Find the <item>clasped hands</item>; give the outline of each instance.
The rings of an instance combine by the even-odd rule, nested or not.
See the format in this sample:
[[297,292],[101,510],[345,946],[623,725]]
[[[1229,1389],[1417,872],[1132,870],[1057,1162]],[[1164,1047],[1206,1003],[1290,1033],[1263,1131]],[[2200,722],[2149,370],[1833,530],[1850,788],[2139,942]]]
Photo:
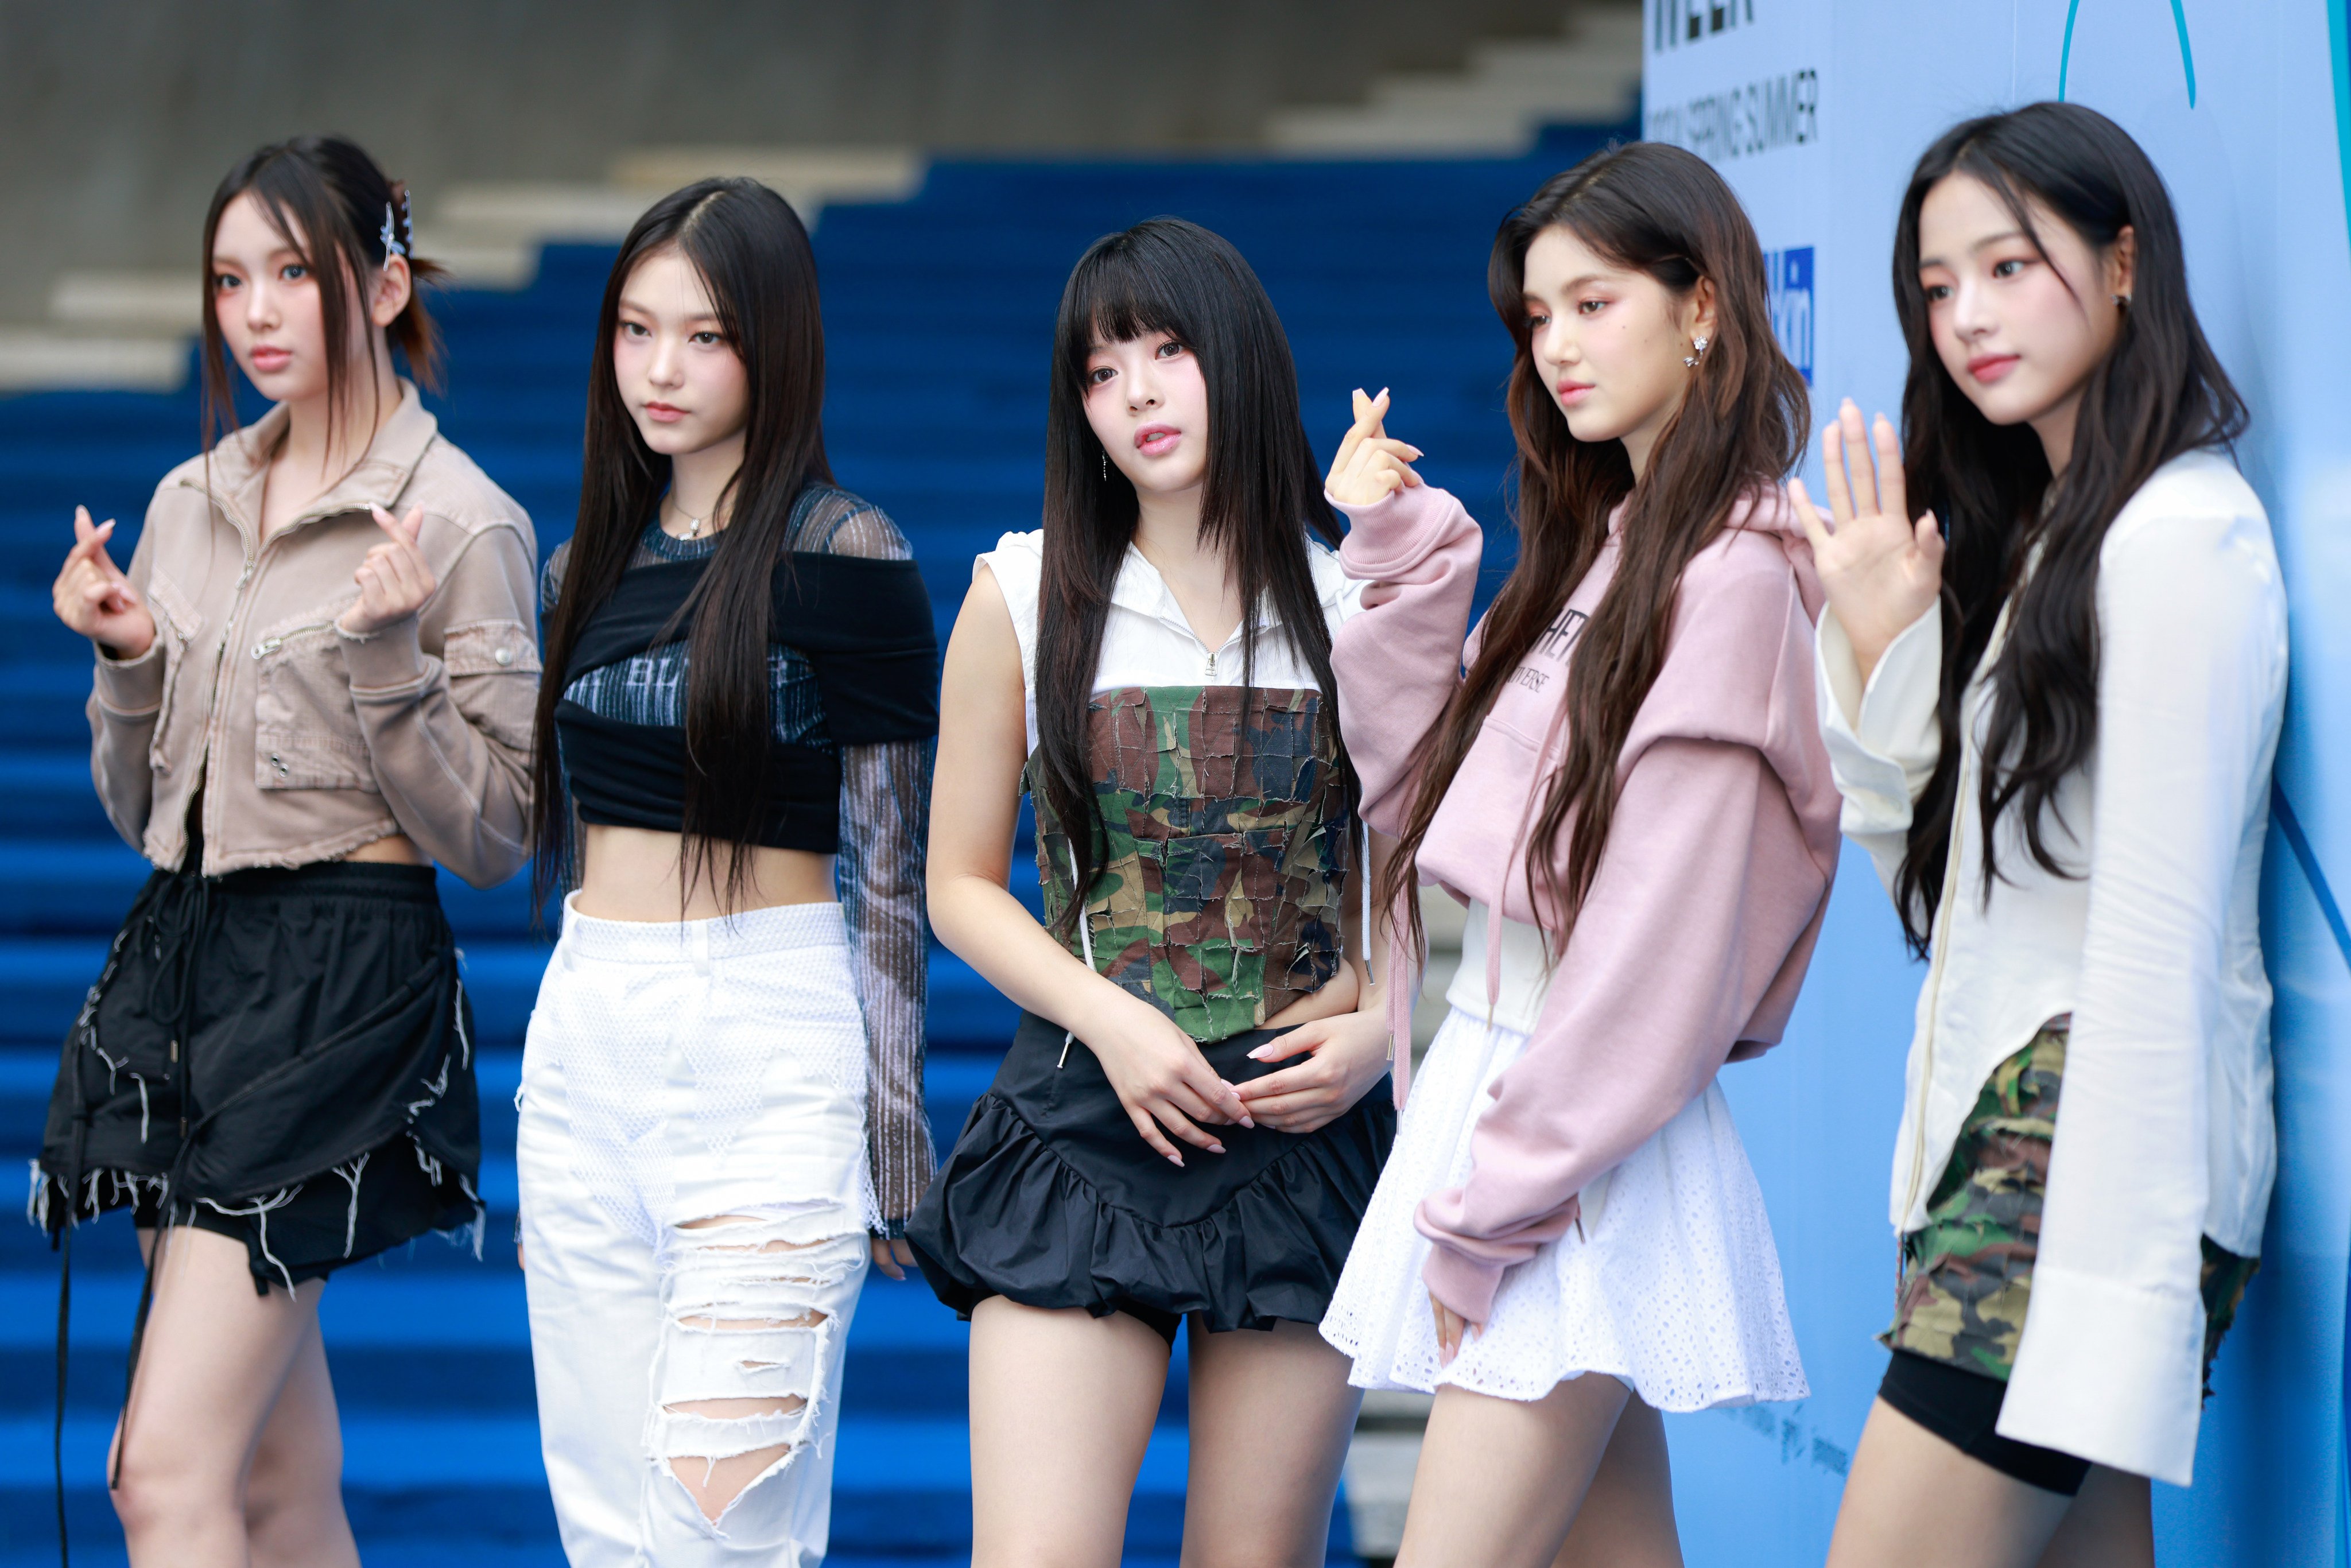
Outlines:
[[1304,1055],[1307,1060],[1237,1085],[1217,1073],[1192,1037],[1146,1001],[1119,990],[1104,998],[1102,1016],[1080,1029],[1139,1134],[1155,1151],[1181,1168],[1185,1162],[1177,1140],[1214,1155],[1226,1152],[1212,1127],[1235,1124],[1302,1134],[1320,1129],[1356,1103],[1387,1069],[1388,1045],[1385,1020],[1376,1014],[1352,1011],[1301,1024],[1257,1047],[1249,1055],[1268,1063]]

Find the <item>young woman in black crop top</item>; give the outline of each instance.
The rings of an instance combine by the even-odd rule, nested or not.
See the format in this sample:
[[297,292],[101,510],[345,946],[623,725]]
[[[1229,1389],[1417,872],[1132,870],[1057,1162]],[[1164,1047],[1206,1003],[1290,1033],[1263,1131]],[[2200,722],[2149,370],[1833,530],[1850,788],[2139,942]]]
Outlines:
[[880,510],[831,485],[819,421],[824,361],[812,256],[803,226],[782,198],[751,181],[715,179],[664,197],[632,230],[608,283],[592,371],[580,526],[549,562],[542,589],[548,668],[536,725],[541,893],[567,883],[562,932],[529,1027],[518,1141],[522,1232],[545,1458],[567,1552],[574,1561],[701,1561],[716,1552],[816,1562],[826,1549],[833,1425],[847,1330],[869,1262],[897,1277],[910,1257],[900,1236],[934,1169],[922,1091],[925,982],[924,836],[936,711],[931,609],[903,537]]

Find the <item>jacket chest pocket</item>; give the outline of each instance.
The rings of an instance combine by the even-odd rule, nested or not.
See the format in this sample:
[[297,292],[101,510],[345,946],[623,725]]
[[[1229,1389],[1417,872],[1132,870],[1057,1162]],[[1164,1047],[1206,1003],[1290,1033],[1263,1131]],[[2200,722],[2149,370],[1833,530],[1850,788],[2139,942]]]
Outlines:
[[255,783],[262,789],[376,789],[371,761],[353,703],[333,621],[340,604],[290,625],[271,629],[242,653],[255,664]]

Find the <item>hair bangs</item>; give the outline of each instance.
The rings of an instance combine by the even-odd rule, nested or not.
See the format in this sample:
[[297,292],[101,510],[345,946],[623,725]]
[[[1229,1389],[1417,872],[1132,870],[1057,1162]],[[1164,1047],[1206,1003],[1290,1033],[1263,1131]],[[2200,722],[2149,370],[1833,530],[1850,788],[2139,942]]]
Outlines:
[[1160,332],[1196,348],[1200,301],[1185,298],[1181,271],[1169,264],[1174,257],[1147,254],[1148,246],[1098,246],[1071,275],[1060,315],[1059,336],[1064,373],[1081,382],[1089,356],[1098,342],[1125,342]]

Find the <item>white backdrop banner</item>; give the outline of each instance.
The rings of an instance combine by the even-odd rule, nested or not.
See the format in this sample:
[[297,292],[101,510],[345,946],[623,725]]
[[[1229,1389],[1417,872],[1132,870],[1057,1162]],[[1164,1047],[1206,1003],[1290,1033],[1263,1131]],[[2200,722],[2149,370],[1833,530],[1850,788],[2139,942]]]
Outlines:
[[[2139,139],[2179,206],[2199,313],[2254,415],[2239,459],[2270,509],[2292,592],[2295,674],[2264,891],[2264,938],[2278,997],[2274,1028],[2282,1166],[2262,1270],[2217,1367],[2192,1489],[2155,1488],[2159,1551],[2165,1566],[2341,1564],[2346,1560],[2345,1299],[2351,1232],[2351,941],[2325,890],[2326,871],[2351,876],[2351,259],[2344,177],[2351,96],[2342,0],[1646,0],[1644,133],[1706,156],[1742,196],[1768,256],[1774,327],[1812,385],[1816,425],[1847,394],[1869,412],[1896,413],[1906,362],[1888,277],[1894,221],[1912,163],[1956,120],[2057,97],[2101,110]],[[1766,1188],[1814,1396],[1802,1404],[1688,1417],[1672,1422],[1678,1502],[1690,1562],[1817,1565],[1886,1354],[1872,1340],[1890,1312],[1896,1255],[1883,1201],[1917,979],[1867,862],[1848,853],[1823,945],[1786,1047],[1724,1076]]]

